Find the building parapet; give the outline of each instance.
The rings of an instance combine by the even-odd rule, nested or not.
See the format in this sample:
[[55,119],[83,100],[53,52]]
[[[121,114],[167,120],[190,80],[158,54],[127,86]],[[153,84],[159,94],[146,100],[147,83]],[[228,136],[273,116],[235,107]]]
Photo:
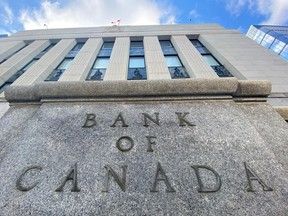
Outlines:
[[41,102],[49,100],[52,101],[105,101],[121,101],[138,100],[142,101],[149,100],[174,100],[225,99],[232,99],[236,101],[266,101],[271,91],[271,81],[238,80],[235,78],[200,78],[198,79],[172,80],[129,81],[81,82],[71,82],[39,83],[29,86],[9,86],[5,92],[5,97],[8,102],[13,103],[22,103]]

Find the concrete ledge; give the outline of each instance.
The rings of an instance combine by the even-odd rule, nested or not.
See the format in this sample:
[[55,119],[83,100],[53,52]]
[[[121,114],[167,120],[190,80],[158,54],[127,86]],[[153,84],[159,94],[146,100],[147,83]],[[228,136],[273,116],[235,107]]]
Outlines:
[[237,95],[253,96],[255,95],[263,97],[269,95],[271,88],[270,83],[265,81],[254,81],[252,86],[250,85],[243,84],[235,78],[202,78],[200,79],[164,80],[134,81],[93,81],[71,82],[44,82],[29,86],[10,86],[5,92],[5,97],[8,102],[35,102],[47,99],[73,99],[110,98],[138,98],[153,97],[171,97],[204,96],[228,96],[236,95],[236,92],[240,87],[241,91]]
[[238,80],[238,86],[237,90],[234,95],[234,96],[238,96],[242,97],[247,96],[251,97],[252,96],[261,96],[268,97],[271,92],[272,88],[272,85],[270,81],[264,80]]
[[273,107],[287,122],[288,120],[288,106],[275,106]]

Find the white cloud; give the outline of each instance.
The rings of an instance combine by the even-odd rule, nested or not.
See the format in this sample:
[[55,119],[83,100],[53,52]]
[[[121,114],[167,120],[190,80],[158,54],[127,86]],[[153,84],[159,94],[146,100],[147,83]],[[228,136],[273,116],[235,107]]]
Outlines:
[[239,16],[243,11],[244,10],[248,9],[250,13],[258,13],[266,17],[265,20],[263,20],[262,24],[286,25],[288,25],[288,0],[228,0],[226,4],[226,9],[231,15],[235,16]]
[[200,16],[196,10],[191,10],[189,13],[189,17],[193,18],[197,18],[200,17]]
[[288,25],[288,1],[286,0],[274,0],[272,6],[271,4],[271,9],[272,13],[270,14],[269,18],[264,21],[263,20],[263,24],[273,24],[284,25]]
[[3,3],[1,3],[2,9],[1,11],[0,9],[0,15],[1,13],[0,18],[1,22],[5,24],[5,25],[9,25],[13,23],[14,15],[12,11],[9,6]]
[[59,2],[53,2],[50,0],[43,0],[40,9],[26,10],[21,11],[21,14],[19,20],[23,25],[25,29],[34,29],[45,28],[44,23],[50,28],[86,27],[106,25],[111,25],[111,22],[121,18],[121,25],[137,25],[158,24],[162,21],[165,23],[175,23],[175,16],[173,16],[171,11],[159,4],[154,0],[104,0],[77,0],[71,1],[73,0],[66,1],[66,5],[63,5]]

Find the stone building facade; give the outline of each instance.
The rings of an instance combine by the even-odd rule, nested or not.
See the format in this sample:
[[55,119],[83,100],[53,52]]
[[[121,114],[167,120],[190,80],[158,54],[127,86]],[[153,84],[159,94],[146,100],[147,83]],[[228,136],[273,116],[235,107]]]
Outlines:
[[[52,82],[112,80],[142,79],[153,80],[163,80],[177,78],[189,79],[202,78],[221,78],[229,76],[242,80],[270,80],[272,84],[272,91],[268,102],[275,106],[287,106],[288,78],[288,63],[274,54],[269,52],[236,30],[227,30],[216,24],[207,25],[172,25],[150,26],[120,26],[89,28],[57,29],[32,30],[18,32],[5,39],[0,40],[0,84],[2,91],[8,86],[31,85],[41,82]],[[1,103],[2,111],[7,107],[5,103]],[[3,92],[0,97],[5,102]],[[134,73],[139,73],[137,78]]]
[[50,29],[19,32],[0,42],[0,83],[2,90],[1,110],[6,113],[0,118],[0,182],[2,186],[0,196],[1,214],[6,215],[217,215],[287,215],[288,173],[288,126],[283,117],[287,119],[287,62],[235,30],[225,30],[219,25],[206,25],[117,26],[109,27],[66,29]]

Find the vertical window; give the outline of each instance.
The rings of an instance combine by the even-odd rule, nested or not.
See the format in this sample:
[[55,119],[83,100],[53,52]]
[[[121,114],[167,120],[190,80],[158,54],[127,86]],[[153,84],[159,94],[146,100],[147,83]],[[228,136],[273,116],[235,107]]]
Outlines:
[[209,64],[217,74],[220,77],[232,77],[231,73],[222,65],[218,61],[209,51],[204,45],[197,40],[195,39],[191,40],[190,40],[197,50],[200,52],[207,64]]
[[272,44],[270,48],[272,50],[279,55],[285,46],[285,43],[277,39],[272,43]]
[[164,40],[166,41],[160,41],[161,48],[164,55],[169,72],[172,79],[187,78],[189,78],[189,76],[185,68],[182,64],[178,56],[176,51],[170,41]]
[[269,49],[274,41],[276,39],[274,37],[268,34],[266,34],[261,43],[263,46]]
[[103,80],[106,70],[108,66],[114,43],[115,42],[104,42],[92,67],[86,79],[87,80]]
[[40,53],[36,56],[27,64],[21,69],[18,71],[7,80],[0,88],[0,92],[1,92],[5,89],[2,88],[5,88],[10,85],[17,79],[25,72],[34,64],[46,53],[56,44],[53,43]]
[[143,80],[147,79],[145,63],[144,54],[144,50],[143,41],[132,41],[130,44],[130,51],[128,75],[128,80]]
[[77,43],[70,52],[66,55],[64,59],[51,74],[47,77],[45,81],[55,81],[59,80],[59,79],[64,72],[70,65],[75,57],[83,46],[85,44],[83,43]]
[[287,60],[288,60],[288,46],[286,43],[286,46],[285,46],[280,54],[280,56]]

